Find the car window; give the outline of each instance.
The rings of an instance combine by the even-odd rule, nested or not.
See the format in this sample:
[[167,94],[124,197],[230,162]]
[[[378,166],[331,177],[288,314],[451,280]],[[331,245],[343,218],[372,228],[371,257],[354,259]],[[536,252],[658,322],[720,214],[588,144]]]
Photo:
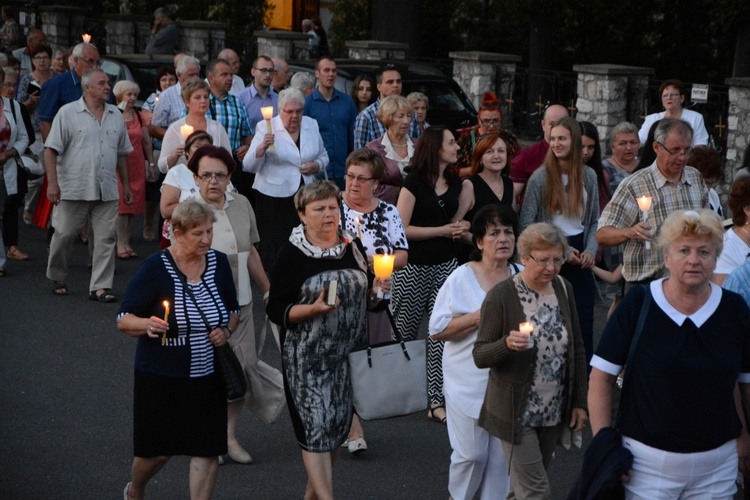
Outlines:
[[116,62],[105,59],[101,59],[100,69],[102,70],[108,75],[109,79],[109,83],[112,88],[116,82],[120,80],[125,79],[125,75],[120,64]]
[[429,108],[434,110],[457,111],[462,111],[467,110],[465,106],[457,92],[444,82],[405,82],[406,89],[404,90],[403,95],[407,95],[411,92],[417,91],[426,95],[429,100]]

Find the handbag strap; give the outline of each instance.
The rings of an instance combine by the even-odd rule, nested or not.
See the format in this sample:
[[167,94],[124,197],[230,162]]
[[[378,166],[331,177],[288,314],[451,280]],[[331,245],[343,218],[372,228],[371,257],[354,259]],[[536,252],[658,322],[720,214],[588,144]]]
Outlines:
[[174,269],[181,283],[184,290],[185,290],[196,307],[207,329],[207,333],[211,333],[212,328],[205,314],[199,305],[192,290],[187,283],[185,275],[181,272],[177,266],[175,261],[170,251],[165,249],[164,252],[166,253],[167,257]]
[[[650,289],[650,285],[641,285],[645,290],[645,294],[643,302],[629,350],[623,382],[623,390],[629,384],[632,379],[633,365],[637,348],[649,310],[652,300],[652,295]],[[616,420],[616,427],[620,428],[621,413],[622,405],[619,404]]]

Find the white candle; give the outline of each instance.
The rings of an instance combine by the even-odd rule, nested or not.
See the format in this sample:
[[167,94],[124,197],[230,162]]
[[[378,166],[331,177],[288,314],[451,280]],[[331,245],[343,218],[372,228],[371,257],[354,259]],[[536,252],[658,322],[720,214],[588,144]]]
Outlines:
[[[642,197],[636,198],[639,208],[642,213],[644,223],[648,223],[648,213],[651,208],[652,204],[652,197],[644,195]],[[645,248],[650,251],[650,241],[645,241]]]
[[[267,106],[265,107],[261,107],[260,111],[262,115],[266,122],[268,133],[273,134],[271,119],[273,116],[273,106]],[[273,143],[269,148],[270,152],[274,152],[275,150]]]
[[[388,279],[392,277],[395,259],[395,255],[387,254],[377,254],[373,255],[373,268],[375,276],[380,279]],[[377,298],[384,298],[384,294],[381,287],[378,287]]]
[[[167,322],[168,320],[170,308],[169,301],[165,300],[164,299],[163,304],[165,309],[164,316],[164,321]],[[162,340],[161,338],[162,345],[166,345],[166,330],[162,335]]]
[[194,130],[193,127],[187,124],[185,124],[180,127],[181,136],[183,141],[183,144],[187,138],[192,134]]
[[534,339],[532,335],[534,329],[534,325],[530,322],[524,322],[519,325],[519,331],[529,336],[528,344],[527,348],[534,348]]

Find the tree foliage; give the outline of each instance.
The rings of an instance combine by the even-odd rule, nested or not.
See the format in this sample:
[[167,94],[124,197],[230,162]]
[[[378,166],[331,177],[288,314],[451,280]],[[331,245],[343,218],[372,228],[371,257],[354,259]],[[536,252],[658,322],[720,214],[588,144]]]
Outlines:
[[341,56],[346,54],[345,42],[348,40],[364,40],[369,38],[370,34],[370,6],[368,0],[338,0],[333,4],[332,11],[332,21],[330,33],[330,43],[334,55]]

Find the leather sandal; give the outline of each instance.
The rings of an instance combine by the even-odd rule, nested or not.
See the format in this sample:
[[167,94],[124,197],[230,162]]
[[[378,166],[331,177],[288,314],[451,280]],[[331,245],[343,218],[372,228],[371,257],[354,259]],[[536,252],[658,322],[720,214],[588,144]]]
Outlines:
[[435,412],[441,408],[445,414],[445,407],[442,403],[431,407],[428,411],[427,418],[431,421],[443,424],[445,425],[447,421],[447,415],[442,417],[437,416]]
[[92,291],[90,292],[89,299],[93,301],[97,301],[103,303],[110,303],[116,301],[116,297],[111,291],[111,289],[102,289],[103,291],[97,294],[98,290]]

